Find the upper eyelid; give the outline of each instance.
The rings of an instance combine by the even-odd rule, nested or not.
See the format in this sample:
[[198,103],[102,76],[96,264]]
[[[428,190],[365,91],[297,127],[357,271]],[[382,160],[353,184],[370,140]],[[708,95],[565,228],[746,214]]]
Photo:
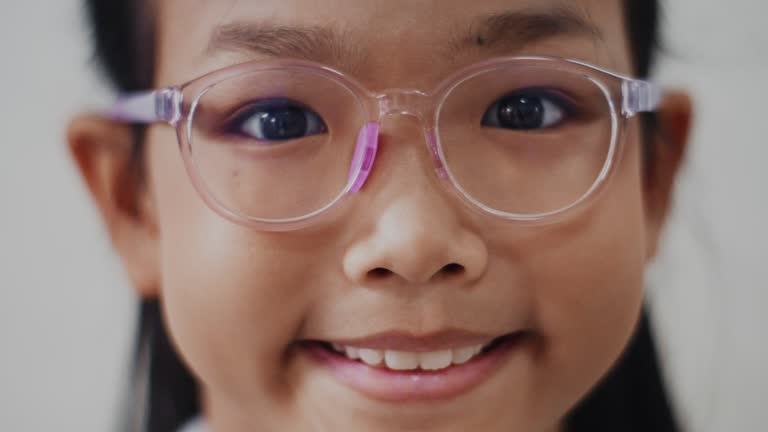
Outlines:
[[[284,107],[292,107],[304,109],[321,118],[323,118],[316,111],[306,104],[286,98],[269,98],[256,101],[253,101],[237,106],[235,110],[223,116],[228,119],[232,119],[249,112],[259,109],[266,109]],[[277,104],[270,106],[269,102],[280,102],[281,104]]]
[[565,101],[569,103],[576,103],[575,99],[562,90],[544,87],[531,87],[517,90],[508,93],[508,96],[520,94],[537,96],[550,98]]
[[269,108],[279,106],[285,106],[302,108],[307,110],[314,111],[311,107],[306,104],[296,100],[290,98],[274,97],[266,98],[250,101],[241,105],[244,107],[259,107],[264,106]]
[[495,106],[505,99],[520,94],[531,94],[545,97],[555,102],[557,106],[565,111],[569,115],[579,112],[579,103],[573,98],[559,91],[543,88],[532,88],[530,89],[522,89],[506,93],[494,101],[491,107]]
[[[326,131],[328,128],[325,121],[322,116],[313,109],[305,104],[289,99],[271,98],[260,101],[243,105],[230,114],[226,115],[221,123],[227,127],[231,126],[231,123],[245,120],[250,117],[253,113],[263,110],[265,111],[271,108],[277,108],[286,106],[299,108],[305,110],[318,119],[321,126],[322,131]],[[270,101],[289,102],[286,104],[271,107],[267,105]],[[259,105],[261,101],[266,105]]]

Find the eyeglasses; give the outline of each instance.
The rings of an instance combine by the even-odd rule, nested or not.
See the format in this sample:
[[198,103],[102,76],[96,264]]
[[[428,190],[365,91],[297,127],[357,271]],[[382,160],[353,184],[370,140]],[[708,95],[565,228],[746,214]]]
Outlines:
[[469,205],[481,211],[505,220],[532,223],[552,222],[590,201],[604,187],[620,156],[623,127],[634,114],[656,110],[662,91],[654,84],[613,73],[579,61],[546,57],[503,57],[470,66],[452,75],[431,91],[403,88],[374,93],[346,74],[316,63],[294,60],[246,63],[219,70],[180,86],[123,95],[109,113],[114,120],[147,124],[163,121],[176,128],[180,150],[193,185],[210,208],[230,220],[264,230],[289,230],[305,226],[363,188],[376,159],[381,121],[387,116],[397,114],[413,116],[419,120],[438,178]]

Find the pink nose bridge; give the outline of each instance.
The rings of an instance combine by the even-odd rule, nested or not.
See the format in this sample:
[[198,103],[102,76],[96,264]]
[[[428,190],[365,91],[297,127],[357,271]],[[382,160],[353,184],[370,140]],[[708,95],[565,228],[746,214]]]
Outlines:
[[436,165],[438,173],[441,177],[445,177],[446,173],[440,159],[435,132],[429,119],[433,118],[433,106],[431,96],[419,90],[411,89],[396,89],[383,92],[375,96],[379,112],[378,121],[366,123],[361,129],[349,171],[349,180],[351,185],[350,192],[358,192],[364,185],[373,167],[378,148],[378,142],[381,125],[381,119],[388,116],[395,115],[411,116],[417,118],[422,125],[430,152]]

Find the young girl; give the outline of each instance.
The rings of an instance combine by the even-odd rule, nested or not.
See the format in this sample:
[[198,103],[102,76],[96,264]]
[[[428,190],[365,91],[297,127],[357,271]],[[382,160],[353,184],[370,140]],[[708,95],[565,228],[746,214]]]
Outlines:
[[422,0],[106,1],[88,0],[99,60],[124,95],[108,114],[76,117],[69,130],[69,145],[142,302],[136,369],[136,403],[130,421],[132,430],[281,431],[676,431],[643,310],[643,270],[656,251],[689,126],[690,104],[686,95],[669,93],[640,78],[648,75],[658,30],[658,4],[648,0]]

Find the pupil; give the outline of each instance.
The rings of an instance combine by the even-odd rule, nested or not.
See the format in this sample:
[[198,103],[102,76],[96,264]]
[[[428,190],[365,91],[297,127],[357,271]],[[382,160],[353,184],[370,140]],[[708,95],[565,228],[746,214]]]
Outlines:
[[260,119],[263,133],[266,139],[275,140],[285,140],[303,137],[307,131],[307,120],[302,109],[289,107],[278,109],[262,114]]
[[499,106],[499,110],[498,117],[502,127],[517,129],[536,129],[542,127],[544,116],[544,108],[540,98],[532,97],[522,95],[520,96],[513,96],[503,101]]

